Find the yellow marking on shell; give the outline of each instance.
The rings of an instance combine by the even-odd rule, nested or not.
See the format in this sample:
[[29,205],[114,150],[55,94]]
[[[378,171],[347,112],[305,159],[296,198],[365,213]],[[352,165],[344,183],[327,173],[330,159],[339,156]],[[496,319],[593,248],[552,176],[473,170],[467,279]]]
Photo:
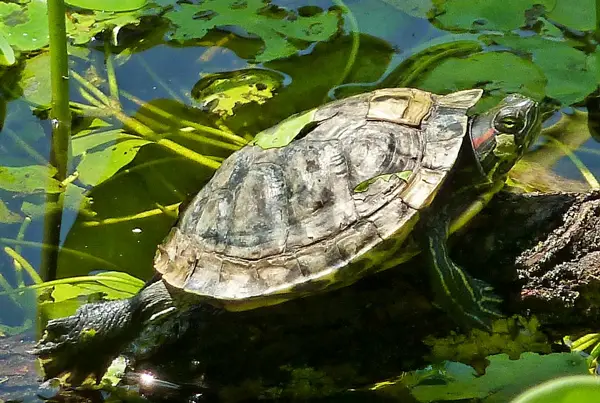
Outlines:
[[473,89],[469,90],[458,91],[444,96],[438,96],[436,101],[440,106],[463,109],[468,109],[472,107],[479,101],[483,94],[483,90],[479,89]]
[[416,127],[420,126],[422,122],[429,114],[433,105],[433,99],[431,93],[416,89],[404,88],[389,88],[374,91],[369,100],[369,107],[367,115],[367,119],[385,121]]

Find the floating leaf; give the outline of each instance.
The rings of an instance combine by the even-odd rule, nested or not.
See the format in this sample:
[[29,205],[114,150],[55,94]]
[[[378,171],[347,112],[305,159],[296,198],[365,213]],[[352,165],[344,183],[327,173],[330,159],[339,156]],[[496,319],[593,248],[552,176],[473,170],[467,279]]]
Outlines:
[[139,139],[132,139],[119,142],[102,150],[85,154],[82,159],[77,168],[79,175],[79,180],[83,183],[90,186],[95,186],[110,178],[120,169],[132,161],[139,150],[141,146],[148,144],[149,140]]
[[87,43],[101,32],[111,30],[116,33],[123,27],[131,25],[135,26],[140,24],[140,20],[143,16],[156,14],[160,8],[145,7],[138,10],[118,13],[110,12],[98,12],[89,14],[75,13],[70,14],[67,26],[68,35],[73,39],[73,44],[78,45]]
[[97,300],[99,295],[105,300],[111,300],[129,298],[138,292],[145,284],[143,281],[123,272],[110,271],[97,274],[94,276],[74,277],[57,281],[64,283],[53,285],[50,291],[47,289],[42,289],[39,300],[41,308],[45,314],[49,315],[49,319],[72,315],[82,302],[80,297],[87,297],[87,302],[91,302],[92,298]]
[[556,403],[573,403],[592,402],[597,401],[600,394],[600,378],[589,375],[575,376],[563,377],[546,382],[527,391],[517,397],[512,403],[545,403],[549,402]]
[[325,12],[307,17],[273,6],[269,8],[269,3],[262,0],[206,0],[199,4],[181,4],[179,8],[173,11],[169,11],[164,15],[177,27],[171,35],[172,39],[182,41],[203,38],[211,29],[229,26],[234,26],[261,38],[264,43],[264,50],[256,56],[256,62],[264,62],[289,56],[306,47],[287,39],[293,39],[308,42],[324,41],[328,39],[338,31],[339,15],[337,11]]
[[556,0],[556,5],[548,10],[547,17],[552,20],[561,24],[572,30],[587,31],[591,31],[596,29],[596,8],[597,6],[595,0],[578,0],[575,7],[571,0]]
[[274,91],[282,85],[283,77],[281,74],[267,70],[261,69],[246,69],[231,72],[212,74],[206,76],[196,83],[191,93],[192,97],[203,104],[208,105],[211,111],[220,115],[233,115],[233,111],[236,106],[254,102],[259,104],[263,104],[274,95]]
[[[527,388],[549,379],[562,375],[587,373],[587,364],[585,358],[578,354],[568,353],[557,353],[542,355],[525,351],[518,359],[510,359],[507,354],[499,354],[486,357],[489,364],[486,368],[484,375],[478,375],[474,368],[462,363],[449,361],[405,374],[397,383],[389,382],[371,388],[384,395],[392,395],[405,393],[405,388],[409,388],[414,398],[421,402],[444,401],[455,401],[476,399],[482,400],[488,403],[505,403]],[[545,402],[555,401],[550,399]]]
[[1,200],[0,201],[0,223],[6,224],[10,224],[20,222],[22,221],[22,217],[20,215],[9,210],[5,203]]
[[483,38],[497,44],[530,54],[534,63],[545,73],[547,80],[546,95],[556,99],[565,105],[569,105],[582,100],[589,94],[596,90],[596,74],[595,57],[588,55],[581,51],[573,48],[566,43],[553,40],[549,40],[539,37],[529,37],[525,38],[513,35],[505,36],[488,36]]
[[86,195],[87,190],[72,184],[68,184],[64,194],[64,199],[62,204],[55,203],[49,203],[43,195],[38,198],[33,200],[29,198],[22,203],[21,210],[23,213],[32,218],[39,218],[43,217],[47,214],[52,213],[60,209],[64,209],[76,212],[83,213],[87,216],[94,216],[95,214],[91,209],[92,199]]
[[442,29],[451,30],[474,31],[488,31],[492,30],[507,31],[517,29],[525,25],[526,20],[525,11],[532,8],[535,5],[543,5],[547,10],[553,8],[556,0],[508,0],[498,1],[480,0],[476,1],[470,0],[433,0],[434,8],[432,12],[433,16]]
[[136,294],[145,284],[143,281],[123,272],[110,271],[99,273],[94,276],[95,281],[89,279],[80,282],[78,277],[71,277],[72,283],[58,284],[53,286],[52,295],[52,303],[59,303],[71,299],[76,299],[83,295],[88,295],[96,293],[102,293],[103,299],[110,300],[128,298]]
[[394,176],[404,181],[408,181],[413,171],[401,171],[403,172],[396,173],[379,175],[375,177],[369,179],[360,183],[354,188],[354,192],[358,193],[367,191],[372,184],[379,180],[382,180],[388,183],[393,176]]
[[31,166],[11,167],[0,166],[0,188],[6,190],[17,193],[25,194],[42,193],[57,193],[61,191],[61,187],[60,182],[53,178],[57,171],[54,167],[36,165]]
[[90,10],[96,10],[108,12],[116,12],[131,11],[139,9],[143,7],[147,4],[147,0],[66,0],[65,3],[72,6]]
[[4,35],[0,31],[0,65],[9,66],[14,64],[16,60],[14,52],[8,41]]
[[50,56],[47,51],[32,58],[27,59],[21,81],[22,81],[21,85],[25,99],[43,107],[50,106],[52,94],[49,64],[50,62]]
[[49,42],[48,31],[48,24],[46,6],[46,1],[40,0],[31,0],[25,5],[18,5],[14,3],[0,2],[0,30],[6,38],[9,44],[21,51],[30,51],[42,49],[47,46]]
[[90,151],[94,148],[109,143],[113,143],[129,139],[139,139],[139,137],[126,133],[121,129],[117,129],[113,130],[107,130],[102,132],[90,131],[83,131],[72,138],[72,154],[75,156],[83,154]]
[[309,125],[319,123],[313,119],[317,109],[314,109],[291,117],[275,126],[258,133],[252,143],[264,149],[283,147],[287,145],[297,137],[301,133],[306,130]]
[[[415,85],[423,89],[437,93],[444,93],[477,87],[482,88],[498,97],[511,92],[517,92],[537,100],[543,99],[545,92],[546,79],[540,69],[531,62],[508,52],[491,52],[489,53],[478,53],[465,58],[451,58],[443,60],[429,73],[416,80]],[[487,99],[487,104],[481,103],[481,107],[485,108],[498,99]]]

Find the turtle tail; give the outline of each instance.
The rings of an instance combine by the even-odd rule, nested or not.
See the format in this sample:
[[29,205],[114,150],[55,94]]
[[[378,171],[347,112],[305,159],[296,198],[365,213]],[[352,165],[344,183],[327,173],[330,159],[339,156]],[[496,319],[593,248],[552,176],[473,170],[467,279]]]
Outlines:
[[129,344],[134,341],[153,314],[173,306],[172,300],[162,281],[158,281],[141,290],[138,294],[129,299],[87,304],[80,307],[73,316],[50,320],[41,339],[31,352],[39,357],[44,373],[44,379],[59,378],[67,385],[76,386],[87,380],[99,381],[114,358]]

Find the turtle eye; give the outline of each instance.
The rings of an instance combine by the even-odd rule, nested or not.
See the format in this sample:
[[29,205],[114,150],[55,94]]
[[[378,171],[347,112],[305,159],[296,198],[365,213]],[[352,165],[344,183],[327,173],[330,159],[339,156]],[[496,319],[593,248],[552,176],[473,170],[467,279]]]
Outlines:
[[497,131],[504,133],[514,134],[518,133],[524,128],[525,124],[525,120],[521,118],[514,116],[503,116],[505,117],[500,117],[494,122],[494,126]]

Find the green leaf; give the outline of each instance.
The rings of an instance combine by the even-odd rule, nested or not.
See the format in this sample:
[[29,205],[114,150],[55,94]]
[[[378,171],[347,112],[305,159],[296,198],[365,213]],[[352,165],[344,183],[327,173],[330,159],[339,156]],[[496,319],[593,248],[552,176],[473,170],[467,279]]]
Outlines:
[[14,52],[8,41],[4,35],[0,31],[0,65],[9,66],[14,64],[16,60]]
[[42,49],[49,44],[46,2],[42,0],[32,0],[25,5],[21,6],[14,3],[0,2],[0,30],[6,38],[9,44],[21,51],[30,51]]
[[94,216],[95,214],[91,209],[92,199],[86,195],[87,190],[71,183],[67,185],[67,187],[64,193],[64,201],[62,205],[57,202],[49,203],[43,196],[33,200],[29,198],[22,203],[21,210],[23,213],[32,218],[41,218],[48,214],[64,209],[80,213],[82,213],[87,216]]
[[545,73],[547,80],[546,95],[556,99],[565,105],[570,105],[583,99],[596,89],[596,74],[595,57],[573,48],[566,43],[534,36],[525,38],[514,35],[494,36],[481,37],[495,43],[529,54],[534,63]]
[[32,58],[27,59],[21,80],[21,85],[25,99],[43,107],[50,106],[52,94],[49,63],[50,63],[50,56],[47,51]]
[[290,117],[279,124],[263,131],[257,134],[251,144],[257,145],[263,149],[283,147],[287,145],[291,142],[309,125],[318,122],[314,119],[317,109],[313,109],[306,112]]
[[[521,354],[518,359],[510,359],[507,354],[499,354],[486,357],[489,364],[486,368],[484,375],[478,375],[474,368],[462,363],[446,361],[442,364],[433,366],[406,374],[399,383],[386,386],[378,386],[374,388],[384,394],[392,395],[398,392],[400,388],[409,388],[413,397],[422,402],[455,400],[483,399],[487,403],[506,403],[524,390],[546,380],[569,374],[587,374],[587,364],[585,358],[578,354],[568,353],[557,353],[542,355],[535,353],[527,352]],[[544,400],[549,403],[555,400]]]
[[90,186],[95,186],[103,182],[111,177],[124,166],[133,160],[141,147],[149,143],[149,140],[139,139],[132,139],[123,141],[117,143],[100,151],[85,153],[77,168],[79,175],[79,180],[83,183]]
[[35,165],[31,166],[13,167],[0,166],[0,189],[2,189],[22,194],[29,194],[45,192],[46,193],[57,193],[61,191],[61,187],[60,182],[53,178],[57,171],[54,167]]
[[140,18],[146,15],[152,15],[159,9],[146,7],[138,10],[118,13],[108,12],[97,12],[90,14],[74,13],[70,14],[70,19],[68,20],[67,29],[68,35],[72,38],[75,45],[79,45],[87,43],[98,34],[104,31],[112,30],[113,33],[117,32],[123,27],[130,25],[140,25]]
[[596,29],[596,11],[597,3],[593,0],[578,0],[575,7],[571,0],[556,0],[556,5],[552,8],[548,10],[547,17],[552,20],[561,24],[572,30],[587,31],[592,31]]
[[269,9],[269,3],[262,0],[247,0],[243,2],[236,0],[206,0],[199,4],[183,4],[176,10],[164,14],[176,27],[171,36],[172,39],[182,41],[202,38],[212,29],[227,26],[235,26],[261,38],[264,44],[264,49],[256,57],[256,62],[264,62],[289,56],[306,47],[308,44],[302,45],[289,39],[307,42],[325,41],[338,31],[339,15],[335,10],[306,17],[274,6]]
[[[490,53],[479,53],[463,58],[450,58],[442,61],[428,74],[424,74],[415,82],[415,86],[425,90],[437,93],[442,93],[478,87],[485,90],[498,98],[503,96],[507,93],[517,92],[537,100],[543,99],[545,93],[546,79],[538,67],[531,62],[508,52],[492,52]],[[484,108],[498,100],[489,98],[477,106]]]
[[546,403],[550,402],[555,403],[591,403],[597,401],[600,394],[600,378],[589,375],[585,376],[579,376],[563,377],[549,381],[527,391],[517,397],[512,403]]
[[10,224],[20,222],[22,221],[22,217],[20,215],[9,210],[5,203],[1,200],[0,201],[0,223],[6,224]]
[[245,69],[241,70],[207,75],[194,85],[191,94],[194,99],[209,106],[211,112],[216,113],[222,116],[233,115],[235,107],[241,105],[254,102],[260,105],[265,103],[268,99],[273,97],[275,90],[281,86],[284,78],[281,74],[267,70],[261,69]]
[[448,30],[475,31],[491,30],[506,31],[517,29],[525,25],[525,11],[532,8],[535,5],[541,5],[545,6],[547,10],[553,8],[556,0],[505,0],[501,1],[479,0],[433,0],[434,6],[433,16],[440,28]]
[[98,132],[91,130],[82,131],[77,135],[72,137],[72,155],[76,156],[89,152],[96,147],[110,143],[115,143],[123,140],[132,139],[139,139],[139,137],[126,133],[121,129],[116,129],[114,130],[109,130]]
[[66,0],[65,3],[72,6],[90,10],[96,10],[108,12],[116,12],[131,11],[139,9],[143,7],[147,4],[147,0]]
[[404,181],[408,181],[413,171],[401,171],[403,172],[396,173],[379,175],[375,177],[369,179],[360,183],[354,188],[354,192],[358,193],[367,191],[369,189],[370,185],[374,183],[379,180],[382,180],[386,182],[389,182],[393,175],[394,176]]
[[[97,293],[101,293],[104,299],[109,300],[129,298],[137,293],[145,284],[143,281],[123,272],[110,271],[97,274],[94,277],[96,281],[77,282],[77,277],[72,278],[74,284],[58,284],[52,287],[52,303],[59,303],[71,299],[76,299],[84,295],[89,295]],[[69,281],[69,279],[64,279],[64,281]]]
[[136,294],[145,284],[143,281],[123,272],[110,271],[97,274],[93,276],[93,280],[88,277],[84,278],[76,277],[58,280],[65,283],[53,285],[49,293],[46,288],[40,293],[39,304],[44,313],[50,318],[65,317],[73,314],[78,307],[82,304],[81,297],[85,296],[88,303],[98,299],[98,295],[101,295],[103,300],[111,300],[128,298]]

